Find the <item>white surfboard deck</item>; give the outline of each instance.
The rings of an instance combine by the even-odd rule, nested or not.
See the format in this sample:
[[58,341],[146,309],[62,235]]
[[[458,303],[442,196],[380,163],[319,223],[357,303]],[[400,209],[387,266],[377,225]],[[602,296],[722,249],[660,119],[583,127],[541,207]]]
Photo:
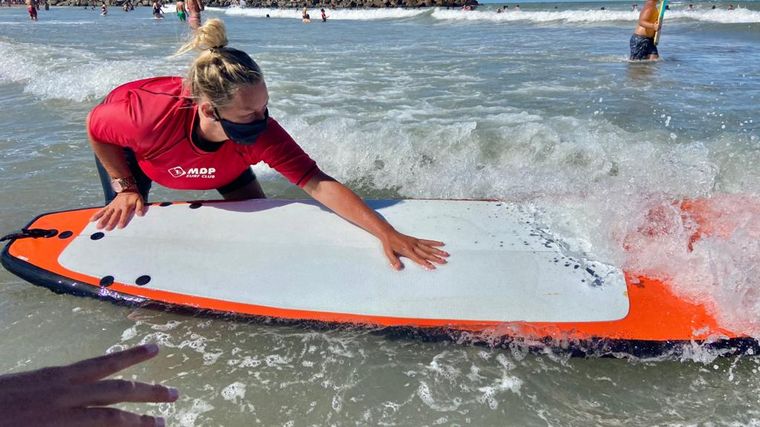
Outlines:
[[145,217],[135,217],[125,229],[106,232],[104,237],[95,241],[89,237],[98,231],[93,222],[65,248],[58,261],[67,269],[95,277],[113,276],[118,283],[136,286],[137,277],[148,275],[151,281],[143,287],[220,300],[295,310],[418,319],[444,319],[469,321],[586,322],[624,319],[630,307],[623,272],[609,265],[575,260],[530,224],[529,218],[507,203],[477,201],[403,200],[367,202],[401,232],[417,237],[445,241],[450,263],[430,272],[403,258],[406,267],[401,273],[391,269],[378,239],[311,201],[273,200],[253,200],[239,202],[208,202],[192,210],[189,205],[151,206]]

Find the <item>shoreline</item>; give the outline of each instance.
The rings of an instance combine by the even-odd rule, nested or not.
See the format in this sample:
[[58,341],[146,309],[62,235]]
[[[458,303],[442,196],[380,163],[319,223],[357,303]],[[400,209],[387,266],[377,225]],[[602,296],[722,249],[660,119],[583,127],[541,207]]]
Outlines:
[[[237,6],[244,2],[246,7],[255,8],[288,9],[316,8],[343,9],[391,9],[395,8],[412,9],[429,7],[462,8],[468,6],[474,8],[479,5],[478,0],[249,0],[212,0],[204,3],[209,7],[222,7]],[[127,0],[49,0],[48,5],[55,7],[90,7],[104,3],[108,6],[115,7],[122,7]],[[152,0],[138,0],[132,2],[135,7],[143,6],[149,8],[152,4]],[[3,3],[0,7],[7,7],[26,6],[22,1],[8,6]],[[161,2],[165,5],[174,4],[171,2]],[[43,10],[44,0],[39,3]]]

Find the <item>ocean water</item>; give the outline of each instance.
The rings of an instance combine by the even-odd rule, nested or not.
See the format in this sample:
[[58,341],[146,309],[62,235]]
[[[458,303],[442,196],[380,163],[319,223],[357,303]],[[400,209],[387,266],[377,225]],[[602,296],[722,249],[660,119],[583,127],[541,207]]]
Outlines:
[[[225,19],[232,46],[248,51],[262,66],[270,89],[270,111],[326,171],[367,197],[493,198],[523,205],[574,250],[619,267],[669,280],[675,292],[690,300],[707,301],[720,321],[760,337],[760,49],[760,4],[743,2],[732,12],[723,4],[695,3],[695,11],[686,11],[688,3],[673,3],[663,30],[660,63],[628,63],[628,41],[637,17],[629,3],[523,3],[522,10],[496,14],[496,4],[471,12],[444,9],[328,11],[330,21],[301,24],[298,10],[213,9],[204,14]],[[492,347],[453,340],[435,341],[359,328],[329,328],[205,317],[126,307],[54,293],[24,282],[4,270],[0,274],[0,373],[63,363],[146,342],[158,342],[164,348],[158,358],[124,375],[180,387],[182,398],[172,405],[128,405],[124,407],[167,416],[171,426],[313,425],[760,425],[760,359],[751,356],[725,357],[694,344],[654,358],[572,358],[555,347],[531,354],[518,345]],[[0,231],[14,231],[42,212],[98,205],[103,200],[83,124],[88,111],[117,84],[153,75],[183,75],[191,58],[170,56],[188,35],[187,27],[172,18],[152,20],[149,7],[126,13],[114,7],[105,18],[91,10],[53,7],[32,24],[22,8],[1,8],[0,21]],[[695,227],[679,208],[683,199],[703,199],[722,232],[688,244]],[[269,197],[303,197],[303,193],[263,166],[255,167]],[[181,200],[217,197],[215,192],[177,192],[156,188],[151,200]]]

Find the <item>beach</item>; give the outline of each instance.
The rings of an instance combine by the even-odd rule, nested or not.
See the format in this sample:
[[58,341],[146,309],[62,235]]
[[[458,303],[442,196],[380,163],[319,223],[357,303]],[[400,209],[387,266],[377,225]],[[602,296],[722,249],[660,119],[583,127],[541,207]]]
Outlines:
[[[470,11],[441,8],[328,10],[328,22],[319,22],[319,9],[310,9],[312,24],[302,24],[299,9],[208,8],[203,16],[224,19],[232,46],[247,51],[261,65],[270,91],[269,111],[324,170],[366,198],[498,199],[518,204],[576,252],[624,269],[654,273],[673,280],[674,291],[686,298],[712,300],[724,320],[760,334],[758,212],[748,200],[760,199],[760,3],[743,2],[729,12],[726,3],[671,4],[663,29],[659,62],[629,63],[628,42],[639,14],[623,3],[526,3],[499,14],[495,3]],[[182,396],[175,404],[121,406],[168,417],[168,425],[611,425],[760,425],[760,359],[748,355],[728,358],[694,345],[651,358],[572,358],[553,346],[531,354],[519,344],[498,346],[390,334],[378,329],[324,327],[158,311],[51,293],[2,270],[0,279],[0,372],[13,372],[68,362],[152,341],[163,347],[157,359],[128,371],[125,378],[160,382],[180,388]],[[190,33],[167,5],[165,20],[154,20],[148,7],[126,13],[114,6],[105,17],[99,11],[53,7],[31,23],[23,8],[0,8],[0,210],[0,231],[10,234],[41,213],[101,205],[103,198],[84,124],[88,111],[120,83],[153,76],[184,75],[192,56],[171,56]],[[727,239],[705,239],[690,247],[688,224],[670,222],[654,248],[635,236],[654,207],[674,208],[683,199],[710,199],[715,208],[743,221]],[[305,194],[262,163],[253,168],[269,198],[304,198]],[[150,201],[217,199],[217,192],[180,192],[154,186]]]

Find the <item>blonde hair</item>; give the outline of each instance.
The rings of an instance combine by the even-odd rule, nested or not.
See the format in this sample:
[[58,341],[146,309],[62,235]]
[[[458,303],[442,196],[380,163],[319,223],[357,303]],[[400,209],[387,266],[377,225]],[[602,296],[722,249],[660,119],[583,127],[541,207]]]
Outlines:
[[214,106],[223,107],[231,102],[238,88],[247,85],[255,85],[263,80],[263,74],[257,63],[246,53],[237,49],[227,47],[228,41],[224,24],[220,19],[210,19],[195,31],[191,40],[180,48],[175,55],[180,55],[195,49],[202,51],[192,63],[186,79],[186,84],[189,88],[193,98],[199,99],[203,96],[209,99]]

